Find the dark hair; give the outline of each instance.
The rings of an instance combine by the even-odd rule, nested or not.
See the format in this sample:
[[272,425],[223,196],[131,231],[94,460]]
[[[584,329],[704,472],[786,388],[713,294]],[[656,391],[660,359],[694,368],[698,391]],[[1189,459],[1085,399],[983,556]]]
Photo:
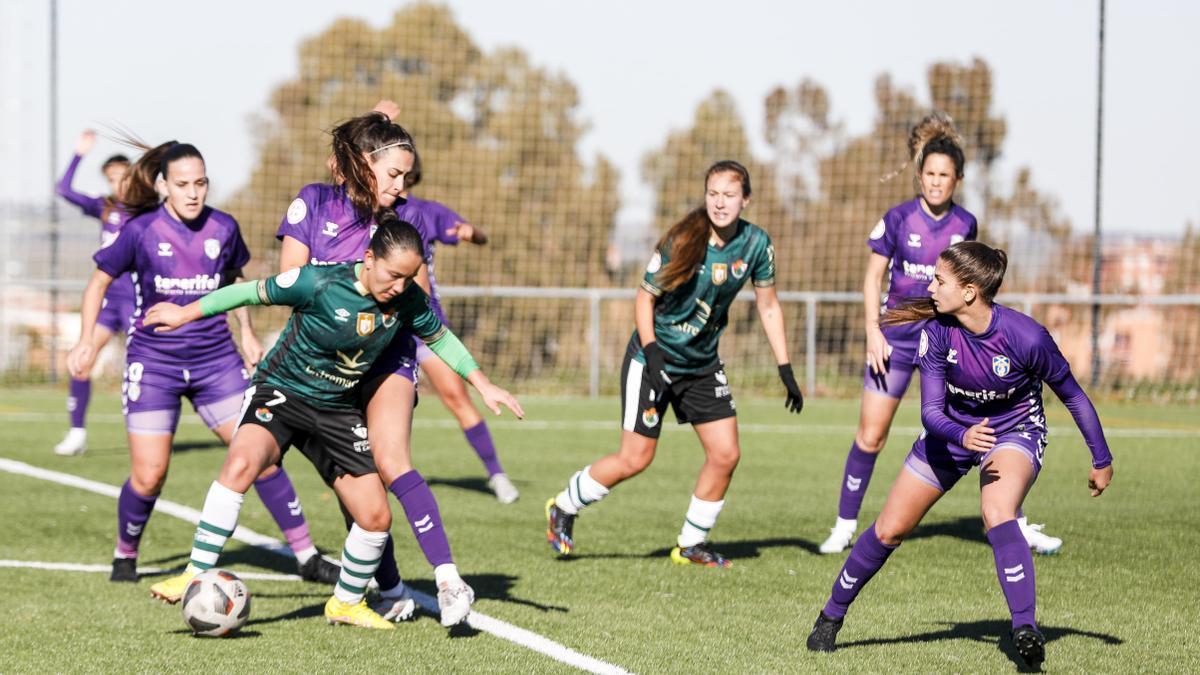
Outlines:
[[425,254],[424,243],[415,226],[407,221],[401,220],[393,209],[381,208],[376,211],[374,217],[377,227],[370,240],[369,249],[377,258],[386,258],[396,250],[409,250],[414,251],[424,260]]
[[125,165],[127,168],[131,163],[130,159],[125,154],[114,154],[106,159],[101,166],[101,173],[105,172],[110,166],[117,165]]
[[[938,260],[946,263],[950,272],[961,285],[976,285],[983,301],[990,305],[1002,284],[1008,261],[1006,252],[977,241],[964,241],[950,246],[939,255]],[[931,318],[937,313],[930,298],[917,298],[903,302],[899,307],[887,310],[881,322],[884,325],[895,325],[915,322]]]
[[948,156],[954,163],[957,177],[962,179],[965,161],[964,154],[960,146],[952,138],[945,136],[938,136],[927,143],[921,150],[921,161],[917,171],[923,171],[926,159],[932,154],[942,154]]
[[170,164],[183,158],[196,158],[203,162],[203,157],[197,148],[191,144],[170,141],[151,148],[140,141],[127,136],[121,141],[136,148],[144,150],[144,154],[132,165],[126,178],[122,185],[120,200],[131,215],[139,215],[156,209],[161,201],[155,184],[159,174],[166,178]]
[[372,112],[351,119],[338,125],[331,132],[334,163],[333,169],[335,182],[344,184],[349,198],[359,217],[367,217],[375,211],[377,204],[377,185],[367,157],[391,146],[414,152],[415,146],[411,136],[404,128],[390,120],[384,113]]
[[406,190],[416,186],[421,182],[422,176],[422,162],[419,152],[413,147],[412,152],[414,159],[412,168],[405,177],[405,186]]
[[[694,209],[670,228],[656,244],[657,249],[669,249],[668,261],[655,278],[656,284],[665,291],[674,290],[691,279],[706,253],[711,223],[704,205]],[[724,173],[734,173],[741,185],[744,197],[750,197],[752,190],[749,173],[745,166],[735,160],[722,160],[710,166],[705,175],[705,184],[714,175]]]

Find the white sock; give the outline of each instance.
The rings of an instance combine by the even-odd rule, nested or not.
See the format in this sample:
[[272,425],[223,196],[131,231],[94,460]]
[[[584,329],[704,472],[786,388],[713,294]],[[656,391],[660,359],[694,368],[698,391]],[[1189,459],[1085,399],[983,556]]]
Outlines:
[[206,570],[215,566],[226,542],[236,528],[244,495],[223,486],[215,480],[211,486],[204,503],[201,518],[195,533],[191,557],[191,565],[200,570]]
[[451,563],[447,563],[435,566],[434,570],[435,574],[435,583],[438,588],[442,588],[443,586],[461,582],[462,581],[455,564]]
[[564,512],[574,515],[578,513],[580,509],[603,498],[609,493],[609,489],[593,479],[589,474],[590,464],[580,471],[575,473],[568,482],[567,488],[556,497],[556,505]]
[[341,569],[338,582],[334,589],[334,595],[341,602],[355,606],[363,599],[369,583],[379,566],[389,532],[375,532],[364,530],[354,523],[346,538],[342,554]]
[[684,548],[696,545],[706,540],[710,529],[714,526],[724,504],[724,500],[716,501],[705,501],[693,495],[688,509],[682,529],[677,541],[679,546]]
[[294,552],[296,559],[301,566],[319,552],[315,546],[310,546],[299,551]]

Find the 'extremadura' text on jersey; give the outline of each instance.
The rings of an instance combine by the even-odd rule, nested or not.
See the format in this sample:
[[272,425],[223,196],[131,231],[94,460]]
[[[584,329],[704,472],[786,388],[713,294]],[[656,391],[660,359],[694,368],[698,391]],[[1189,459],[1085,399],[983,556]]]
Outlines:
[[446,330],[430,307],[428,295],[414,282],[386,305],[380,305],[357,279],[353,263],[319,266],[307,265],[258,282],[258,294],[263,304],[292,306],[294,310],[277,343],[261,364],[254,378],[255,384],[280,387],[300,394],[314,406],[330,408],[354,408],[358,403],[357,386],[400,328],[406,328],[428,343],[441,338]]
[[[750,222],[738,219],[736,233],[721,247],[708,244],[704,260],[690,279],[672,291],[666,292],[656,284],[656,275],[667,264],[670,247],[656,251],[649,262],[641,287],[658,298],[655,306],[654,319],[655,338],[664,353],[667,371],[671,373],[690,373],[712,367],[719,362],[718,343],[728,321],[728,309],[748,279],[757,287],[773,287],[775,280],[775,257],[773,245],[766,232]],[[631,339],[636,350],[641,347],[636,329]]]

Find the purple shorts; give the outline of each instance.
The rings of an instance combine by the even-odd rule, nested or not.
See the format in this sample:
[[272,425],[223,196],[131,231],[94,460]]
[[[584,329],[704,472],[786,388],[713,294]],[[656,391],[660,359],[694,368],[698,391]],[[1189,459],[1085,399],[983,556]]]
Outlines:
[[983,464],[994,453],[1001,450],[1018,450],[1026,456],[1032,465],[1035,479],[1041,469],[1046,445],[1045,431],[1033,431],[1011,432],[999,435],[993,449],[985,453],[972,451],[927,435],[924,431],[914,444],[904,463],[906,469],[931,486],[944,492],[948,491],[975,466]]
[[149,434],[173,434],[177,426],[181,407],[181,398],[185,396],[191,400],[193,407],[210,429],[238,418],[244,393],[250,385],[250,379],[240,356],[230,343],[230,351],[201,363],[166,363],[161,359],[153,359],[134,354],[128,355],[122,391],[122,397],[127,429],[130,433]]
[[417,369],[416,345],[413,340],[420,341],[411,332],[403,331],[395,335],[389,345],[381,355],[377,358],[364,381],[369,381],[383,375],[396,374],[409,380],[416,384],[418,380]]
[[129,275],[125,274],[114,280],[103,298],[102,307],[96,323],[112,333],[126,333],[130,327],[130,319],[136,309],[136,299]]
[[424,341],[419,338],[414,337],[415,351],[415,358],[418,365],[423,364],[430,359],[438,358],[436,354],[426,345]]

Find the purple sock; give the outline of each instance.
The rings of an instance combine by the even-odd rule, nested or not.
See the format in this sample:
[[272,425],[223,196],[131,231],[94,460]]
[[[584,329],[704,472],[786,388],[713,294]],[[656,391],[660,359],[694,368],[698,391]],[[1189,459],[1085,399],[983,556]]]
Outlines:
[[145,526],[153,510],[157,496],[145,496],[138,494],[132,487],[128,479],[122,487],[118,501],[118,537],[116,551],[116,557],[125,558],[137,558],[140,541]]
[[299,499],[289,478],[281,466],[278,471],[270,476],[255,481],[254,486],[260,498],[277,523],[293,552],[297,554],[314,547]]
[[71,428],[84,428],[87,409],[89,404],[91,388],[90,380],[82,380],[70,379],[69,394],[67,401],[67,409],[69,413]]
[[401,583],[401,578],[398,570],[398,566],[395,560],[393,539],[389,534],[384,547],[380,564],[375,574],[375,579],[378,584],[381,591],[387,591],[393,589]]
[[488,473],[489,477],[499,473],[503,473],[503,469],[499,461],[486,421],[481,421],[476,425],[464,431],[464,435],[484,465]]
[[443,527],[436,500],[426,481],[415,469],[396,478],[390,485],[390,489],[400,502],[415,536],[428,562],[433,566],[453,563],[450,547]]
[[846,520],[857,520],[865,494],[869,485],[878,454],[865,453],[854,441],[851,446],[846,460],[839,502],[839,517]]
[[827,616],[835,619],[845,617],[849,606],[854,600],[862,588],[884,564],[895,548],[881,543],[877,537],[872,523],[859,537],[833,585],[832,593],[822,612]]
[[992,546],[998,579],[1012,616],[1012,626],[1030,625],[1035,626],[1036,594],[1034,568],[1032,555],[1016,520],[1010,520],[991,528],[987,533],[987,537]]

